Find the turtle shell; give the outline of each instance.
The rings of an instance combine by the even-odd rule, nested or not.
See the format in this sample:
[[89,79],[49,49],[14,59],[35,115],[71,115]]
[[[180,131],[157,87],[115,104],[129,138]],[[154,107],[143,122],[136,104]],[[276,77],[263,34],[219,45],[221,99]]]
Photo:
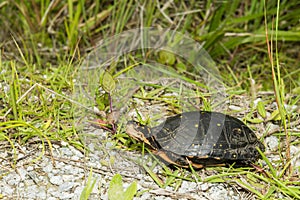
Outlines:
[[152,148],[154,153],[168,163],[182,167],[188,168],[190,164],[195,168],[201,168],[205,166],[222,165],[230,165],[235,163],[235,166],[247,165],[259,159],[260,155],[256,148],[264,151],[265,147],[258,139],[253,131],[238,119],[231,116],[216,112],[200,111],[194,111],[192,112],[187,112],[171,117],[167,118],[165,122],[156,127],[152,128],[131,123],[127,125],[127,133],[134,138],[144,142]]

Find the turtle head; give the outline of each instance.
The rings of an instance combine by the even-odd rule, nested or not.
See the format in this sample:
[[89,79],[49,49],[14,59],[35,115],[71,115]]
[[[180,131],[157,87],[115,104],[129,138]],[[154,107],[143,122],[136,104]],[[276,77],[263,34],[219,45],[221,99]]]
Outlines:
[[148,139],[150,136],[151,138],[151,130],[148,126],[142,125],[140,123],[133,121],[129,121],[126,126],[126,133],[132,138],[138,141],[141,141],[149,145],[150,146],[152,146]]

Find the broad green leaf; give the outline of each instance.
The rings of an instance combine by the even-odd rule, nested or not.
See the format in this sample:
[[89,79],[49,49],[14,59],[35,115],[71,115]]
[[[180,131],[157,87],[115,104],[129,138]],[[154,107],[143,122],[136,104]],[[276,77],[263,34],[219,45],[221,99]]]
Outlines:
[[268,119],[268,121],[274,120],[275,121],[281,120],[281,117],[278,109],[274,110],[271,114],[271,115]]
[[104,94],[100,92],[100,91],[98,87],[95,94],[95,99],[97,107],[100,110],[105,110],[106,106],[110,105],[109,104],[109,97],[108,93],[104,93]]
[[266,118],[266,112],[264,103],[261,101],[259,101],[257,105],[257,110],[261,117]]
[[116,86],[115,81],[111,75],[111,74],[107,72],[103,72],[105,73],[102,76],[101,85],[105,92],[109,93],[113,93],[112,92],[115,88]]
[[105,110],[106,105],[105,105],[102,100],[101,102],[99,98],[96,99],[97,107],[99,110]]
[[163,64],[172,65],[175,63],[176,59],[173,53],[166,51],[162,50],[164,51],[160,51],[159,54],[159,62]]
[[179,62],[175,65],[176,67],[176,69],[180,72],[182,72],[187,71],[187,67],[184,63],[180,62]]
[[92,179],[92,170],[91,168],[88,179],[87,184],[84,188],[80,196],[80,200],[88,200],[88,198],[90,195],[93,189],[96,182],[96,179]]
[[137,191],[137,184],[134,180],[134,182],[130,184],[130,185],[126,190],[124,194],[124,200],[132,200]]
[[260,123],[262,123],[264,120],[263,119],[255,118],[246,117],[246,119],[247,121],[255,124]]
[[111,200],[122,200],[122,199],[124,195],[123,187],[122,178],[120,174],[115,174],[117,175],[114,175],[110,183],[109,189],[108,192],[108,199]]

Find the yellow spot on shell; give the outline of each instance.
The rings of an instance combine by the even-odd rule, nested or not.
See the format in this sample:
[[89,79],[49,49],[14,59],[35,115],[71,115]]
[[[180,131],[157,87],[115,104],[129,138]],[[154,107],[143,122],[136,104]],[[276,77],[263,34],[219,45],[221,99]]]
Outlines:
[[197,124],[195,124],[195,128],[198,128],[199,125]]

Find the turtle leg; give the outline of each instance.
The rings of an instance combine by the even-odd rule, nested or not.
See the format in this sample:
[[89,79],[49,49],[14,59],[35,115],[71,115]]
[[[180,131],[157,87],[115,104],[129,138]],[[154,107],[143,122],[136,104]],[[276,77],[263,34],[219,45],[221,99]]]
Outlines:
[[196,163],[195,163],[191,161],[186,157],[186,160],[192,167],[196,169],[200,169],[204,167],[204,165]]
[[180,165],[175,162],[176,160],[176,158],[174,162],[174,158],[173,156],[169,156],[171,155],[167,152],[163,151],[157,151],[153,153],[157,156],[158,156],[164,161],[169,164],[175,165],[178,166],[182,166]]
[[181,167],[185,168],[189,168],[190,164],[191,165],[196,169],[200,169],[204,167],[202,164],[195,163],[191,161],[186,157],[185,156],[181,156],[177,154],[167,151],[159,151],[155,152],[155,155],[159,156],[161,159],[170,164]]

